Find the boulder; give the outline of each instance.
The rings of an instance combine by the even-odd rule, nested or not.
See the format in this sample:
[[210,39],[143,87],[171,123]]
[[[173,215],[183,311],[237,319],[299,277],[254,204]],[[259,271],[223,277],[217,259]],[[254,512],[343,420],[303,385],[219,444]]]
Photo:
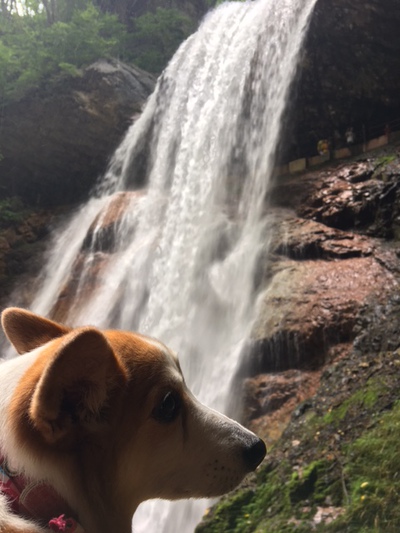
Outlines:
[[[248,348],[250,354],[244,361],[250,375],[261,373],[281,371],[289,369],[318,369],[327,362],[330,349],[335,345],[352,341],[355,335],[354,328],[359,311],[369,302],[382,302],[397,285],[394,276],[375,256],[351,257],[338,260],[329,260],[319,259],[295,261],[291,260],[280,260],[273,265],[269,274],[270,278],[266,289],[259,300],[257,318]],[[342,240],[336,244],[340,247]]]
[[155,84],[154,78],[149,74],[135,67],[126,65],[115,60],[99,60],[84,70],[81,76],[60,79],[57,83],[34,90],[19,101],[10,103],[3,108],[0,124],[0,142],[2,158],[0,162],[0,185],[4,195],[20,195],[31,205],[58,205],[80,201],[93,186],[100,174],[104,173],[108,161],[128,127],[140,112]]
[[[137,202],[144,194],[143,190],[137,191],[121,191],[116,193],[110,197],[108,202],[95,218],[89,229],[82,246],[82,251],[86,251],[91,253],[100,252],[112,253],[117,248],[123,246],[121,242],[117,242],[116,237],[119,227],[123,222],[124,215],[126,214],[127,209],[131,208],[135,209]],[[132,235],[128,236],[131,240]]]

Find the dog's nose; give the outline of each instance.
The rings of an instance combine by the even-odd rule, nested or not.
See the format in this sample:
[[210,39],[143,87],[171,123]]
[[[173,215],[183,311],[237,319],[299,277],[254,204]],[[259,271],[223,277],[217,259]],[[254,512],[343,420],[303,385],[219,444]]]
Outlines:
[[258,438],[254,442],[243,451],[244,461],[250,471],[255,470],[264,458],[266,454],[266,447],[264,441]]

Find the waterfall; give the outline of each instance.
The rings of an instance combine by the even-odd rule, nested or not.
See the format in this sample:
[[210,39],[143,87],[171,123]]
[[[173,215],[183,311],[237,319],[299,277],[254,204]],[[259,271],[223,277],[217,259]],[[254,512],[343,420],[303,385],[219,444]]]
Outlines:
[[[282,116],[308,20],[316,0],[258,0],[223,4],[208,15],[196,33],[183,43],[162,75],[139,120],[129,129],[94,195],[55,236],[52,250],[42,276],[43,281],[30,308],[45,315],[61,313],[66,281],[74,297],[62,314],[68,323],[135,329],[161,339],[178,353],[188,385],[203,402],[225,411],[230,383],[237,366],[242,344],[250,333],[255,307],[254,274],[258,256],[269,239],[265,201],[278,141]],[[144,503],[134,517],[134,530],[138,533],[183,533],[192,532],[207,504],[203,501],[175,503],[157,502]],[[119,213],[117,222],[107,225],[113,210]],[[143,190],[133,192],[141,182]]]

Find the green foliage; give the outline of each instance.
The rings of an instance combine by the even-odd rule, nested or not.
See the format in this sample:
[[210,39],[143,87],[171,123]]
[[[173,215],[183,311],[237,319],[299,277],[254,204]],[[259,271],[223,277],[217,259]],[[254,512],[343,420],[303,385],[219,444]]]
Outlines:
[[396,160],[396,155],[394,154],[390,154],[392,155],[386,155],[381,157],[377,159],[376,164],[377,168],[379,166],[385,166]]
[[5,228],[13,224],[23,222],[24,219],[27,213],[27,211],[20,199],[15,197],[11,197],[0,200],[0,228]]
[[189,36],[195,29],[195,25],[192,19],[178,10],[174,9],[157,8],[154,13],[149,12],[135,19],[133,32],[128,39],[128,46],[134,62],[140,67],[154,73],[160,73],[174,53],[181,42]]
[[0,93],[7,98],[19,98],[30,88],[39,84],[60,72],[77,73],[79,68],[101,57],[118,55],[121,43],[125,36],[125,30],[114,15],[103,14],[89,2],[80,2],[86,4],[70,13],[65,9],[65,15],[69,20],[59,20],[49,25],[46,16],[39,8],[35,9],[31,1],[32,8],[29,15],[21,16],[17,14],[0,19]]
[[100,8],[105,3],[93,0],[57,0],[53,3],[36,0],[26,0],[18,6],[18,10],[9,6],[5,13],[0,12],[0,93],[5,100],[19,98],[32,88],[47,82],[59,74],[77,76],[82,68],[100,58],[117,57],[125,61],[132,61],[142,68],[151,72],[160,73],[181,43],[195,28],[196,22],[187,15],[177,9],[158,8],[155,12],[148,12],[122,25],[117,15]]
[[230,1],[236,1],[245,2],[249,0],[215,0],[217,1],[210,0],[212,1],[208,4],[213,3],[211,4],[217,6],[225,2]]

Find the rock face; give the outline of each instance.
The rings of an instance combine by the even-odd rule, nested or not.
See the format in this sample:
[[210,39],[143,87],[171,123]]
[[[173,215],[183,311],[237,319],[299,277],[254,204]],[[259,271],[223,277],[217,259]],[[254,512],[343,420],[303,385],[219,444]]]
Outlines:
[[336,130],[341,136],[341,144],[347,127],[354,126],[357,143],[383,134],[386,122],[392,123],[392,129],[400,129],[400,106],[398,96],[400,88],[400,41],[398,37],[398,30],[400,23],[400,3],[396,0],[318,0],[311,22],[305,45],[303,60],[300,66],[298,80],[293,89],[287,116],[285,149],[287,158],[292,158],[315,155],[317,142],[322,138],[334,138]]
[[[283,429],[293,406],[293,399],[312,395],[318,381],[317,377],[326,366],[348,355],[358,331],[357,324],[361,312],[384,305],[399,288],[400,261],[397,240],[400,211],[399,156],[383,152],[378,155],[301,175],[278,179],[272,192],[270,209],[274,214],[274,222],[270,231],[273,235],[269,258],[264,269],[259,275],[265,288],[258,301],[258,313],[241,371],[242,375],[248,376],[245,386],[245,396],[248,400],[245,410],[245,418],[253,423],[255,428],[263,428],[265,439],[274,440]],[[275,405],[273,398],[281,398]],[[293,396],[291,389],[299,391]],[[310,383],[310,371],[314,377]]]
[[113,61],[101,60],[87,68],[80,77],[64,79],[48,91],[44,88],[36,90],[20,101],[10,104],[3,109],[0,121],[0,143],[2,158],[0,162],[0,185],[4,195],[20,195],[32,205],[57,205],[79,201],[93,185],[100,174],[105,171],[107,162],[129,125],[142,108],[148,96],[153,90],[155,82],[152,76],[139,69]]

